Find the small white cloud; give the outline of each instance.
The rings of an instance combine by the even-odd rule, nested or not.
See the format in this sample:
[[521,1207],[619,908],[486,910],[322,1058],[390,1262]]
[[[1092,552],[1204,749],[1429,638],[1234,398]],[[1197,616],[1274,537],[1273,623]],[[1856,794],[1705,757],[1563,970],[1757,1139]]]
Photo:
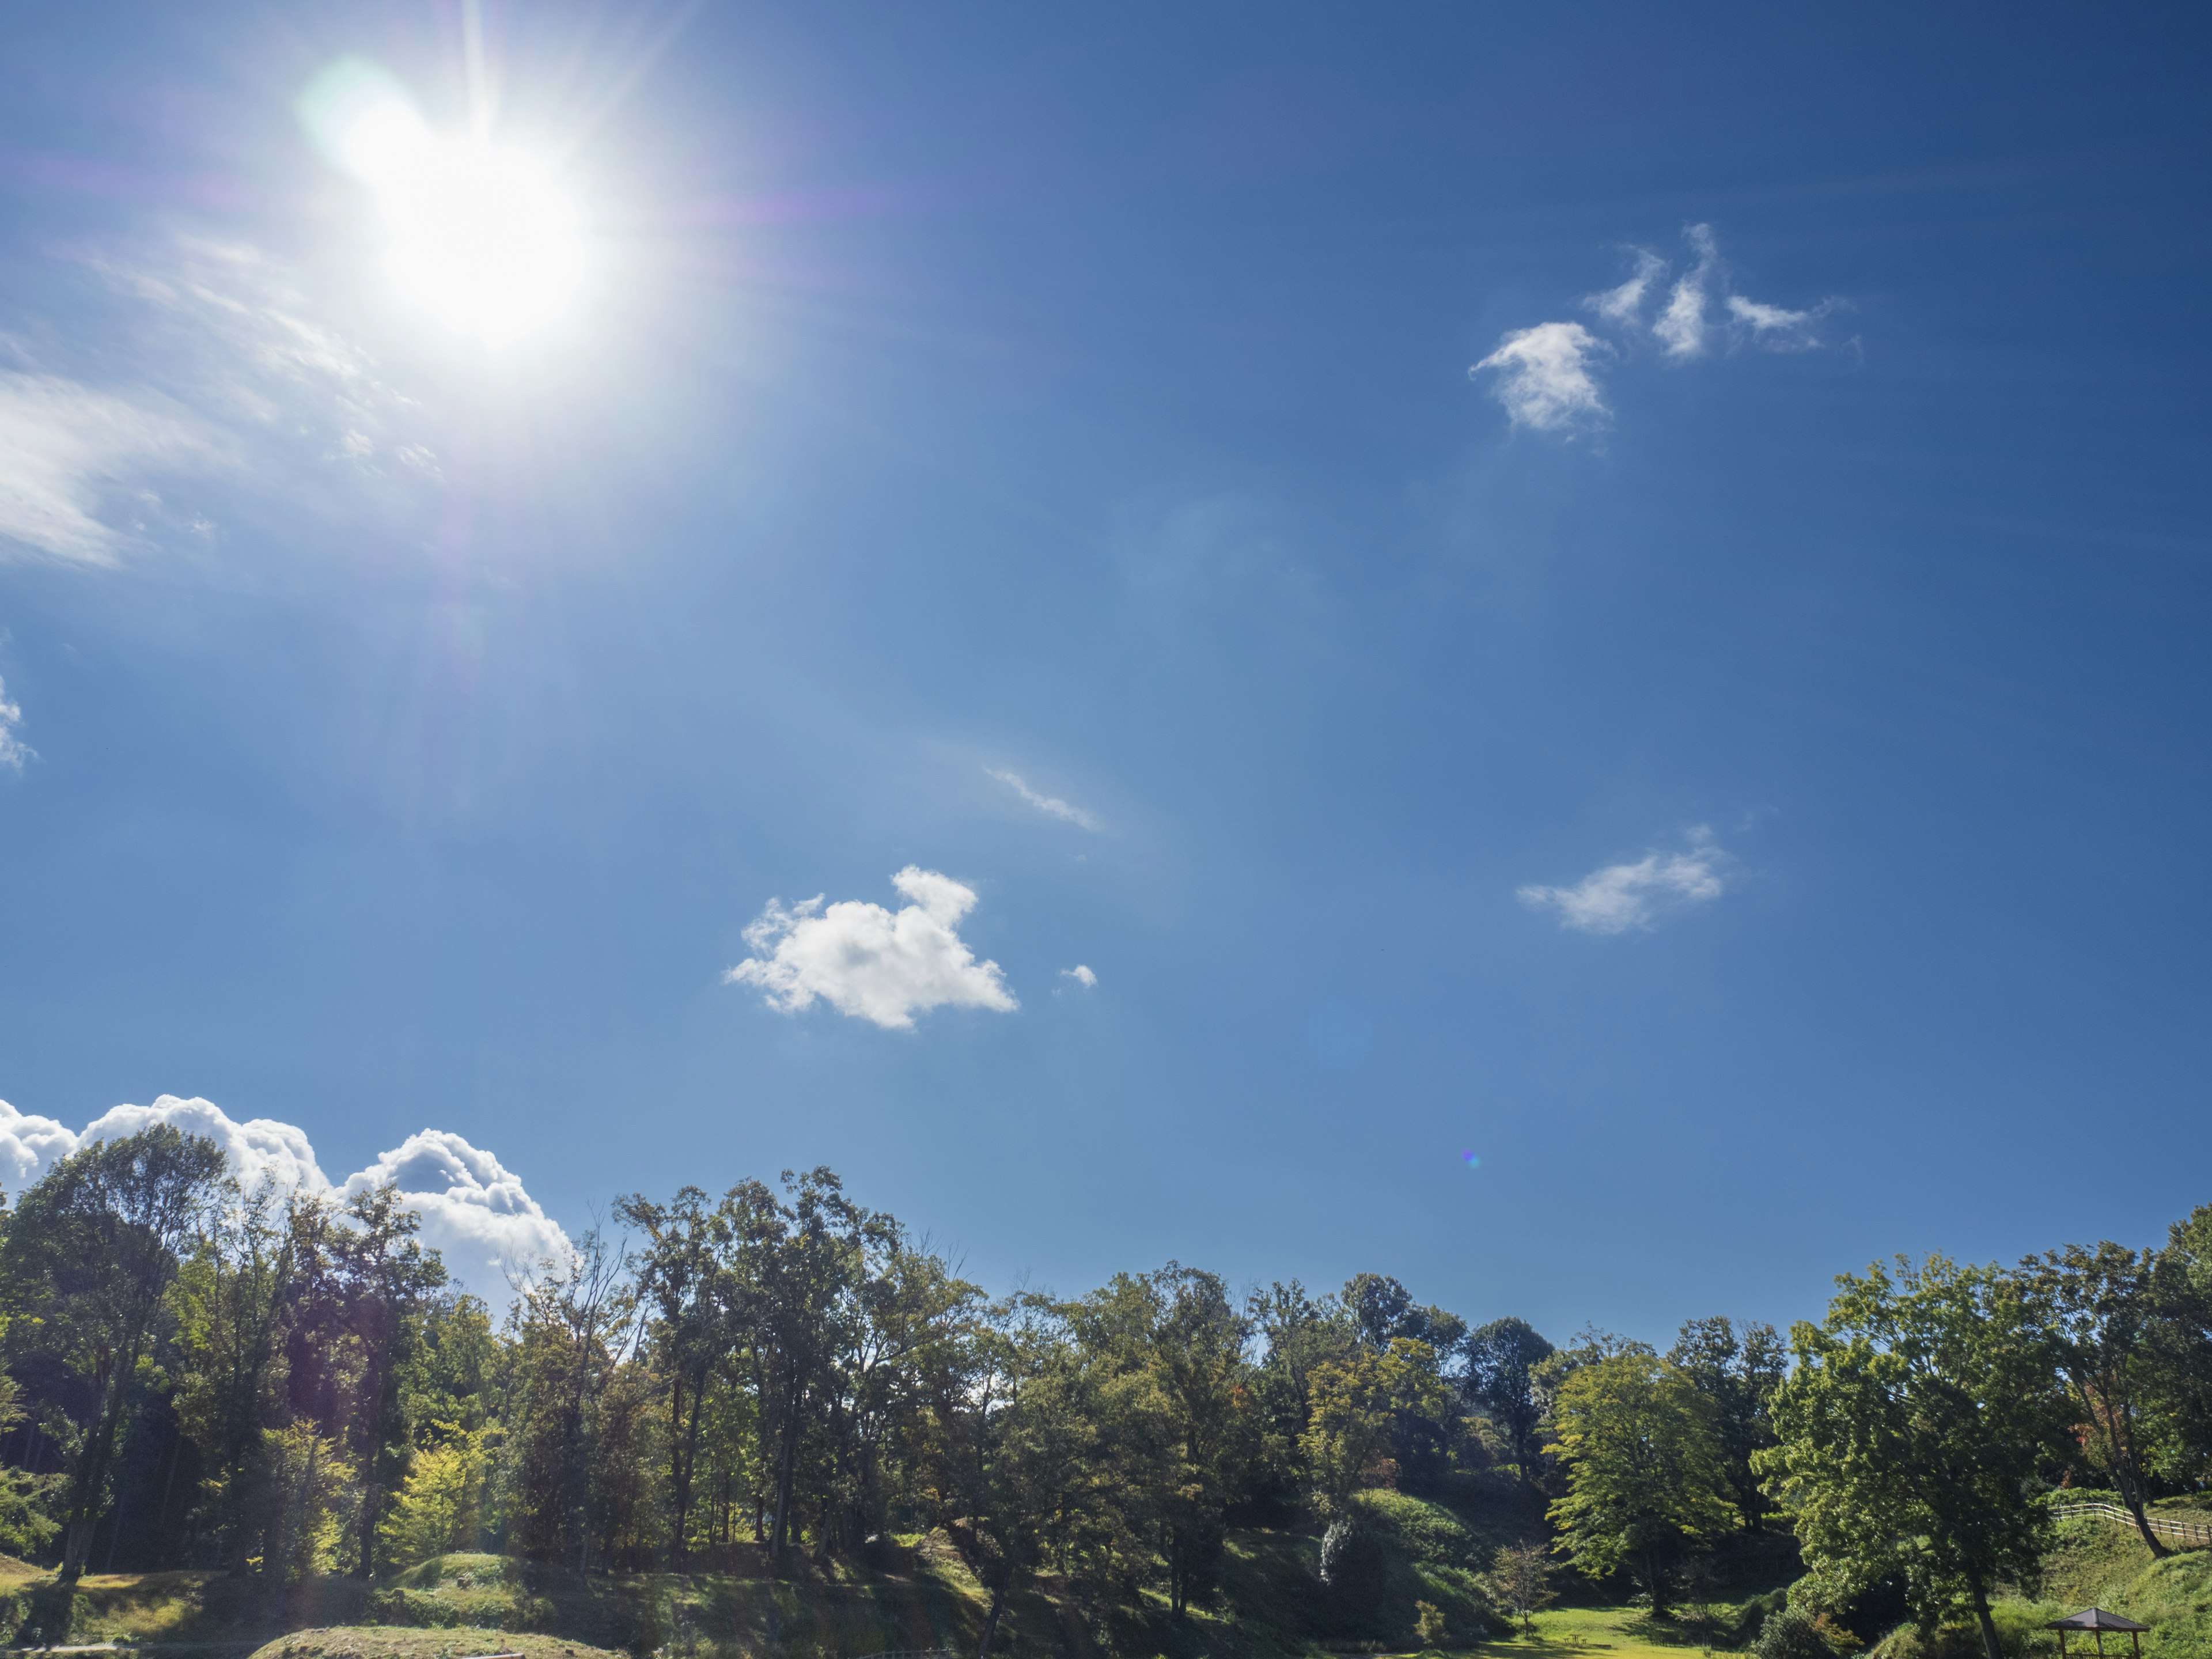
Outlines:
[[22,717],[21,707],[5,697],[3,684],[0,684],[0,767],[21,771],[26,761],[34,757],[36,752],[21,740],[20,731]]
[[1713,844],[1710,830],[1701,826],[1691,831],[1688,852],[1667,854],[1651,852],[1638,861],[1603,866],[1569,888],[1530,884],[1516,890],[1520,901],[1533,909],[1556,911],[1564,927],[1604,936],[1652,927],[1661,914],[1710,902],[1723,892],[1726,854]]
[[17,1196],[64,1158],[101,1140],[124,1138],[160,1123],[212,1139],[226,1153],[230,1174],[249,1190],[265,1178],[280,1188],[331,1194],[342,1201],[386,1182],[399,1188],[404,1205],[421,1216],[422,1242],[438,1249],[458,1284],[499,1307],[507,1301],[510,1279],[526,1275],[544,1258],[563,1259],[571,1249],[568,1237],[493,1155],[450,1132],[423,1130],[354,1175],[335,1191],[321,1170],[306,1131],[289,1123],[260,1118],[238,1122],[210,1100],[161,1096],[149,1106],[125,1104],[111,1109],[77,1133],[52,1119],[25,1114],[0,1101],[0,1184]]
[[1010,1012],[1019,1007],[995,962],[978,962],[956,931],[976,901],[975,890],[948,877],[909,865],[891,878],[895,888],[912,902],[896,912],[863,901],[842,901],[823,908],[823,895],[789,908],[773,899],[744,936],[756,955],[725,972],[725,982],[756,985],[773,1008],[793,1014],[820,999],[848,1016],[867,1019],[886,1029],[911,1029],[915,1014],[941,1006],[969,1006]]
[[1615,288],[1587,296],[1584,304],[1607,322],[1623,327],[1638,326],[1644,301],[1656,283],[1668,269],[1667,261],[1648,250],[1638,249],[1636,271],[1628,280]]
[[1602,423],[1609,414],[1590,369],[1595,359],[1611,349],[1579,323],[1549,322],[1505,334],[1498,349],[1469,370],[1471,377],[1492,370],[1498,376],[1492,389],[1515,423],[1546,431]]
[[496,1306],[505,1303],[509,1285],[529,1276],[544,1260],[565,1261],[572,1247],[565,1232],[526,1192],[521,1181],[489,1152],[475,1147],[458,1133],[425,1128],[348,1179],[339,1196],[347,1199],[387,1182],[398,1188],[404,1206],[422,1217],[422,1241],[439,1250],[449,1271],[464,1286]]
[[1085,990],[1095,988],[1097,983],[1097,977],[1093,970],[1085,965],[1079,964],[1073,968],[1060,970],[1060,977],[1072,981],[1079,987]]
[[1018,775],[1011,770],[985,767],[986,775],[1009,787],[1026,804],[1048,816],[1065,821],[1094,832],[1102,830],[1103,825],[1096,815],[1062,799],[1045,794],[1033,788]]
[[1727,302],[1729,313],[1738,324],[1748,330],[1753,343],[1765,350],[1787,352],[1818,349],[1822,343],[1817,333],[1819,322],[1835,307],[1835,301],[1828,301],[1806,310],[1791,310],[1756,301],[1732,294]]
[[1685,234],[1699,257],[1695,266],[1676,281],[1653,331],[1670,356],[1685,361],[1704,354],[1707,341],[1706,312],[1709,287],[1721,276],[1716,240],[1709,225],[1699,224],[1688,227]]
[[224,445],[196,419],[148,392],[131,398],[100,392],[63,377],[0,371],[0,539],[68,562],[113,565],[125,538],[100,516],[105,496],[150,474],[192,472],[216,465],[224,456]]

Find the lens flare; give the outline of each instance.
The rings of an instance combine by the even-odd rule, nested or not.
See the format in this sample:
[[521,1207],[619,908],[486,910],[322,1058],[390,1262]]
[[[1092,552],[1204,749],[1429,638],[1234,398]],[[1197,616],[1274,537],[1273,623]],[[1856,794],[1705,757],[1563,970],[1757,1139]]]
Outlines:
[[1472,1169],[1479,1167],[1481,1161],[1477,1154],[1471,1150],[1463,1152],[1462,1158],[1467,1166]]
[[397,82],[371,64],[347,58],[319,75],[300,100],[302,118],[322,154],[374,194],[387,234],[386,272],[403,297],[454,331],[498,346],[542,327],[568,309],[585,276],[584,240],[575,212],[541,161],[480,137],[441,136],[426,123]]

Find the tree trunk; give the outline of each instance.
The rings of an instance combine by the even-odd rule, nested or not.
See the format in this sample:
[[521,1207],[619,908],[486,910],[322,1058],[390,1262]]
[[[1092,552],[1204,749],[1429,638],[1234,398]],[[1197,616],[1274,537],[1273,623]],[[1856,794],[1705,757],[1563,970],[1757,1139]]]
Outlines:
[[781,1572],[788,1531],[790,1499],[793,1480],[799,1404],[799,1392],[795,1387],[790,1392],[780,1452],[778,1478],[771,1550],[771,1571]]
[[988,1659],[991,1652],[1012,1574],[1001,1575],[994,1585],[991,1601],[979,1644],[978,1659]]
[[70,1521],[64,1526],[64,1553],[60,1577],[64,1581],[72,1581],[81,1576],[90,1552],[95,1521]]
[[1666,1590],[1662,1574],[1655,1554],[1648,1550],[1643,1556],[1645,1581],[1651,1604],[1652,1618],[1662,1618],[1667,1611]]
[[1982,1638],[1986,1659],[2004,1659],[1985,1593],[1978,1581],[1970,1581],[1972,1604]]

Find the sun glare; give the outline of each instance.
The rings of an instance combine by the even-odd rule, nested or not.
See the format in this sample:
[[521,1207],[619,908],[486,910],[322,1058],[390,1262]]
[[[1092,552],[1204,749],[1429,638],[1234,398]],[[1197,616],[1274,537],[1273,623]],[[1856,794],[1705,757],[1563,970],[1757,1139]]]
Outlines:
[[302,99],[302,115],[326,157],[366,185],[376,198],[387,237],[386,272],[401,296],[450,328],[494,346],[545,326],[568,308],[584,276],[584,242],[576,215],[544,163],[482,137],[439,135],[420,115],[398,83],[371,65],[349,59],[324,72]]

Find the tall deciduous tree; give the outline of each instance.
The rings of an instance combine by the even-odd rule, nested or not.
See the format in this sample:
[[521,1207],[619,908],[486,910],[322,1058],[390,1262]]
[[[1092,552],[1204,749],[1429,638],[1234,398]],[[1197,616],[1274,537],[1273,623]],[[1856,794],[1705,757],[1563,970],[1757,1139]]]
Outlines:
[[1536,1395],[1534,1375],[1536,1366],[1553,1354],[1553,1346],[1523,1320],[1506,1316],[1479,1327],[1464,1340],[1465,1370],[1463,1385],[1473,1404],[1488,1419],[1503,1437],[1523,1482],[1533,1484],[1542,1443],[1543,1407]]
[[64,1509],[64,1577],[73,1580],[84,1571],[94,1525],[106,1508],[113,1462],[142,1364],[148,1362],[179,1260],[197,1230],[201,1211],[224,1176],[224,1155],[213,1141],[159,1124],[125,1139],[97,1143],[64,1159],[25,1194],[0,1251],[0,1286],[4,1286],[12,1341],[35,1340],[77,1378],[80,1416]]
[[1723,1454],[1711,1405],[1683,1372],[1648,1353],[1627,1352],[1580,1367],[1561,1385],[1554,1409],[1555,1451],[1566,1468],[1569,1490],[1550,1510],[1561,1550],[1593,1577],[1626,1568],[1643,1583],[1655,1616],[1667,1613],[1672,1573],[1681,1558],[1731,1527]]
[[1686,1321],[1668,1358],[1711,1402],[1729,1487],[1744,1531],[1756,1530],[1769,1507],[1761,1477],[1753,1466],[1753,1455],[1775,1443],[1768,1401],[1787,1370],[1786,1348],[1772,1325],[1754,1322],[1746,1325],[1740,1335],[1726,1316]]
[[2032,1490],[2038,1468],[2063,1433],[2066,1416],[2057,1382],[2059,1354],[2017,1279],[1993,1267],[1962,1267],[1933,1255],[1843,1278],[1824,1322],[1792,1328],[1796,1368],[1772,1398],[1778,1444],[1758,1459],[1790,1515],[1817,1587],[1837,1603],[1893,1575],[1925,1626],[1960,1607],[1972,1613],[1989,1659],[2002,1659],[1989,1605],[1996,1585],[2035,1570],[2049,1517]]

